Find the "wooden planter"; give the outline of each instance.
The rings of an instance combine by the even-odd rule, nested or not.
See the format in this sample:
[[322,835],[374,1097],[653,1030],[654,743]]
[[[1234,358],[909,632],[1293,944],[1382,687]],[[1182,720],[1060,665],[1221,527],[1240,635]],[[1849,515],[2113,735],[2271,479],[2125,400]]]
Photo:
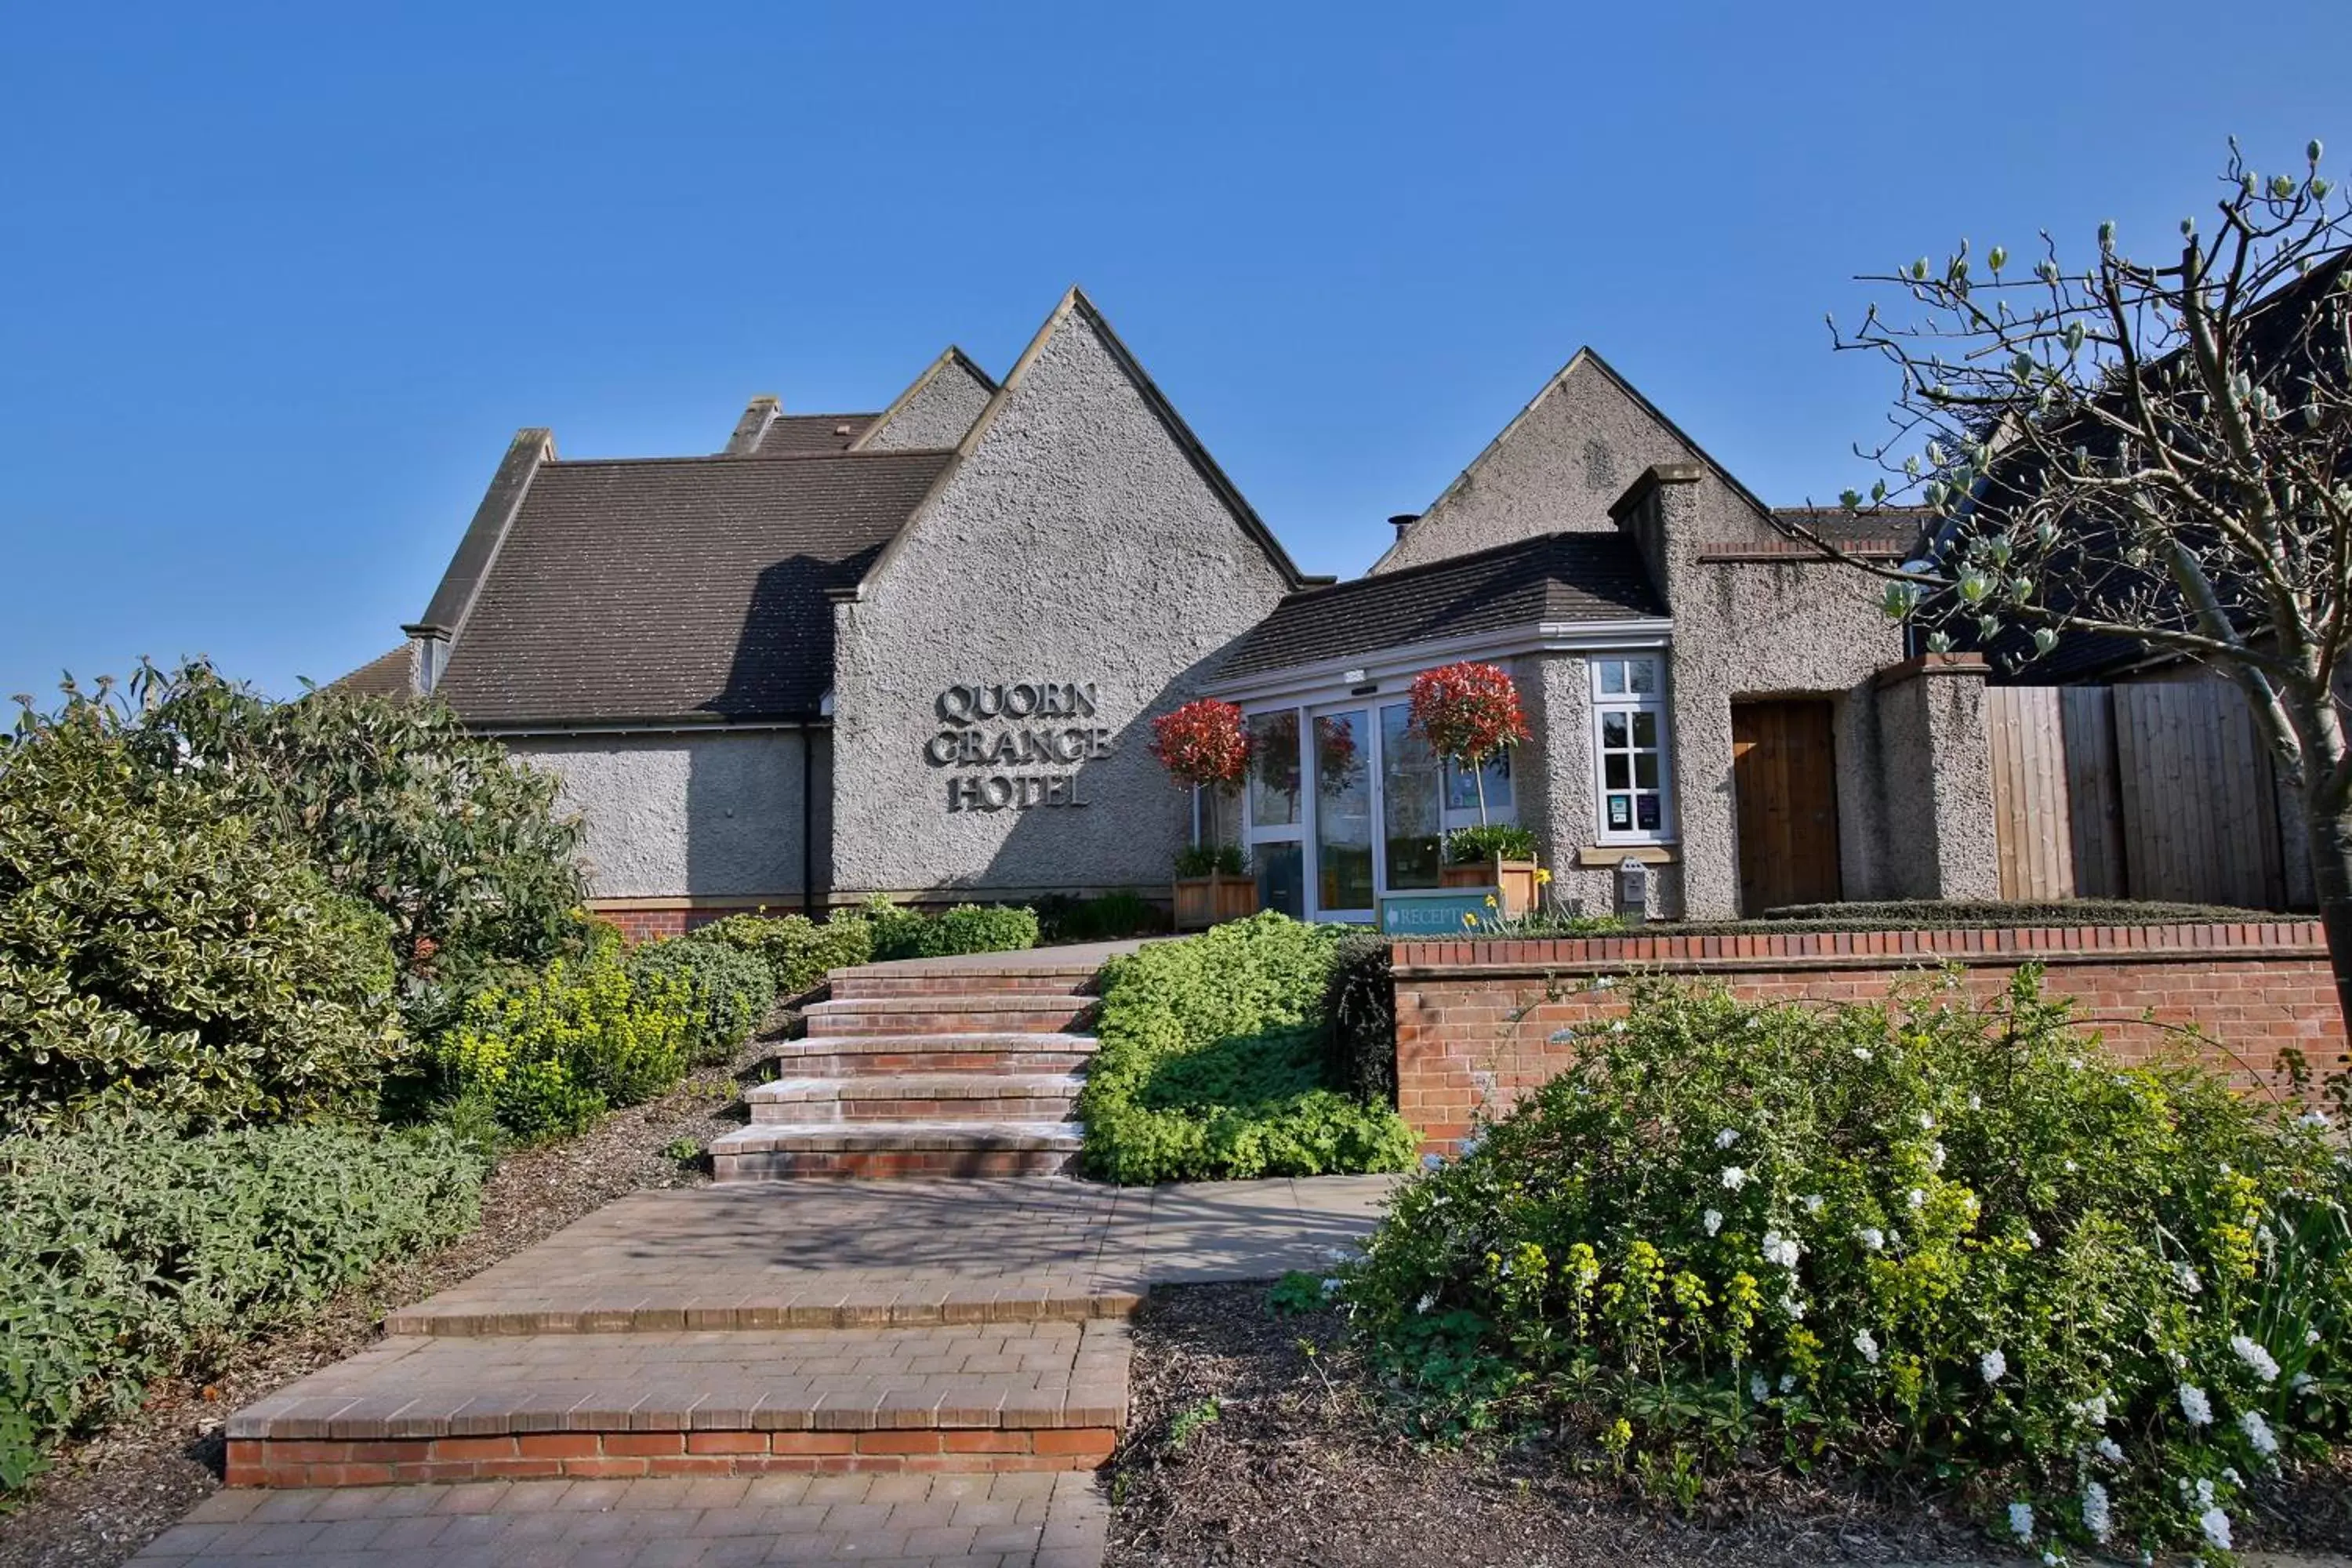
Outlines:
[[1441,871],[1442,887],[1469,887],[1494,886],[1499,889],[1499,919],[1515,921],[1536,911],[1539,904],[1538,875],[1538,862],[1535,859],[1505,859],[1499,857],[1489,861],[1445,865]]
[[1204,930],[1216,923],[1245,918],[1258,911],[1258,889],[1255,876],[1212,873],[1199,878],[1180,878],[1174,880],[1174,929],[1180,931]]

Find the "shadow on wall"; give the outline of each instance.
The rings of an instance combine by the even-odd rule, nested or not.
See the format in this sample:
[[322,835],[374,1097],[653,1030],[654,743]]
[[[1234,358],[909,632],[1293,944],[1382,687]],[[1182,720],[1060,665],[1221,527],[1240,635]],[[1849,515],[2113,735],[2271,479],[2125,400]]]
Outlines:
[[796,910],[823,900],[831,857],[831,736],[823,729],[775,727],[774,714],[814,715],[829,679],[830,584],[863,574],[879,547],[839,563],[797,554],[761,569],[745,611],[727,680],[699,709],[720,719],[713,733],[688,747],[685,796],[685,874],[688,891],[698,898],[751,898]]

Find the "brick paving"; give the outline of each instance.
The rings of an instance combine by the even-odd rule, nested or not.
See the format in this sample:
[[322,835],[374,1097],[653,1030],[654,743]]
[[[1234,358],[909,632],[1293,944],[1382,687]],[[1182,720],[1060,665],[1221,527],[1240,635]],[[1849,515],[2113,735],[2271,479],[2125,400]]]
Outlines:
[[1104,1550],[1109,1507],[1092,1475],[826,1475],[719,1479],[493,1482],[461,1486],[218,1492],[134,1559],[143,1568],[219,1568],[258,1562],[312,1568],[718,1568],[730,1564],[859,1563],[877,1568],[1096,1568]]

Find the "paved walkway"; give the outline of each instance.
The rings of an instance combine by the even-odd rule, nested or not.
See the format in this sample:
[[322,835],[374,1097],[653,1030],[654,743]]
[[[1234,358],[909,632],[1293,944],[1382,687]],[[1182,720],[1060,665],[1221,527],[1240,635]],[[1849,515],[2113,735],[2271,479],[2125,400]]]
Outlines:
[[221,1568],[257,1563],[325,1568],[716,1568],[731,1564],[859,1563],[877,1568],[1095,1568],[1104,1550],[1109,1508],[1090,1473],[1065,1474],[769,1477],[737,1479],[491,1482],[461,1486],[221,1491],[205,1501],[135,1560],[148,1568]]
[[[1264,1278],[1320,1267],[1370,1228],[1395,1177],[1345,1177],[1117,1189],[1062,1179],[812,1182],[644,1192],[622,1199],[448,1291],[393,1316],[384,1342],[236,1414],[230,1437],[272,1431],[291,1447],[378,1439],[557,1449],[572,1429],[630,1434],[603,1451],[698,1453],[697,1434],[766,1431],[772,1455],[803,1454],[929,1453],[917,1428],[978,1426],[969,1448],[1018,1452],[1024,1429],[1108,1442],[1125,1417],[1125,1317],[1154,1284]],[[873,1474],[856,1473],[236,1489],[215,1494],[135,1560],[148,1568],[260,1561],[321,1568],[529,1563],[944,1563],[1086,1568],[1099,1563],[1109,1510],[1090,1472]]]

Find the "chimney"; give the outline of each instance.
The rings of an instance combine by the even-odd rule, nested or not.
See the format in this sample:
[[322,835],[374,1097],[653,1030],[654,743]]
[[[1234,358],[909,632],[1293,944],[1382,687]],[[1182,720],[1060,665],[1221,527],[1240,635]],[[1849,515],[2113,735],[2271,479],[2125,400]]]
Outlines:
[[1401,542],[1412,526],[1418,521],[1422,514],[1416,513],[1392,514],[1388,521],[1396,531],[1397,540]]

